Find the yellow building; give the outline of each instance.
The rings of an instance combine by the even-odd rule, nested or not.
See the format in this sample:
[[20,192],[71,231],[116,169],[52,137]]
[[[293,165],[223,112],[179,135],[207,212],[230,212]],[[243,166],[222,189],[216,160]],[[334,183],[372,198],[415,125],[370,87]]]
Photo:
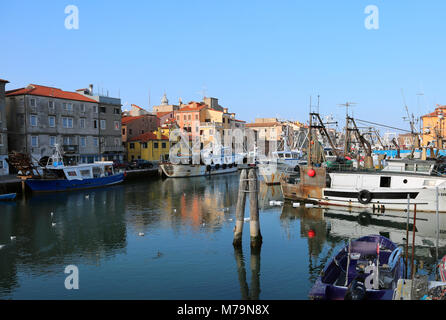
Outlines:
[[152,161],[160,161],[161,156],[168,155],[170,147],[169,140],[168,136],[162,134],[161,131],[156,131],[154,132],[148,132],[140,135],[129,140],[127,144],[127,148],[128,158],[129,161],[139,159],[147,160]]
[[444,143],[446,139],[446,123],[444,118],[446,114],[446,106],[441,106],[437,105],[435,111],[421,117],[422,121],[423,130],[422,139],[422,145],[425,146],[432,145],[432,146],[440,149],[444,149]]

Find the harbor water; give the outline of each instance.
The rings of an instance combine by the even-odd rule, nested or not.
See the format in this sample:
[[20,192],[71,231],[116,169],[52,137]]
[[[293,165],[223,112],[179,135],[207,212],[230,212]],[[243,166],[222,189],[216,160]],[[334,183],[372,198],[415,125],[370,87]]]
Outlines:
[[[10,203],[0,203],[0,299],[307,299],[309,290],[325,265],[336,252],[348,243],[348,239],[371,234],[382,234],[404,248],[406,236],[406,214],[393,212],[374,214],[362,212],[356,213],[341,209],[294,208],[290,202],[282,206],[270,206],[270,200],[282,200],[280,186],[260,185],[259,199],[261,232],[263,237],[261,252],[251,252],[249,245],[249,222],[245,223],[242,250],[234,250],[232,244],[239,176],[235,173],[220,176],[172,179],[155,178],[148,180],[129,181],[111,187],[53,194],[34,194]],[[418,272],[434,279],[437,260],[446,253],[446,220],[441,215],[438,234],[435,214],[417,213],[415,263]],[[67,276],[65,267],[75,265],[79,271],[79,290],[67,290],[64,283]],[[412,243],[413,218],[410,222],[409,238]],[[245,217],[249,217],[249,201],[247,201]]]

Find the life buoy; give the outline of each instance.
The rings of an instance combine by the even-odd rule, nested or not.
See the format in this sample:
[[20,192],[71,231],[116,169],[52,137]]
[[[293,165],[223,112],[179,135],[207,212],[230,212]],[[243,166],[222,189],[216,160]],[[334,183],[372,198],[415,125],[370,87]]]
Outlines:
[[218,170],[220,166],[219,164],[216,164],[215,167],[216,170]]
[[366,204],[370,203],[370,202],[372,198],[372,194],[367,190],[361,190],[358,195],[358,201],[362,204]]
[[222,167],[224,169],[226,169],[227,165],[225,164],[223,164]]
[[232,163],[228,165],[230,169],[231,168],[233,167],[233,164]]
[[211,165],[207,165],[206,167],[206,171],[210,172],[211,170]]

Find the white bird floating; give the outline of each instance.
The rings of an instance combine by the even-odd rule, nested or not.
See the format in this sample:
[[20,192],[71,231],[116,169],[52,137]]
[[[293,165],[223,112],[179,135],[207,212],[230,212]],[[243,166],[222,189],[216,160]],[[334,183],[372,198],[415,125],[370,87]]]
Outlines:
[[299,207],[300,207],[300,203],[296,202],[298,203],[293,203],[293,207],[296,207],[294,208]]
[[232,217],[231,219],[230,217],[229,221],[233,221]]
[[11,241],[12,241],[16,240],[16,236],[12,236],[10,237]]
[[56,225],[56,223],[52,223],[52,226],[55,227]]
[[52,218],[54,214],[54,213],[52,211],[50,214]]
[[89,195],[85,195],[85,198],[88,199],[89,199]]
[[172,210],[175,212],[178,210],[174,209]]
[[142,236],[146,235],[142,232],[141,232],[137,235]]
[[4,245],[0,245],[0,250],[4,248],[6,246]]

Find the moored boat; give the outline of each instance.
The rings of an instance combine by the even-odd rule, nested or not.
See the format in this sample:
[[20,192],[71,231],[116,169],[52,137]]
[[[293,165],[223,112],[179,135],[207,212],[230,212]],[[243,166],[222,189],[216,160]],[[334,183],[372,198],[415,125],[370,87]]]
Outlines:
[[402,260],[402,249],[398,247],[388,239],[379,235],[369,235],[350,242],[348,245],[341,249],[325,267],[316,281],[309,293],[309,298],[317,300],[392,300],[393,294],[399,279],[403,277],[404,271],[404,264]]
[[40,169],[41,173],[25,180],[26,183],[33,192],[53,192],[102,187],[121,183],[125,177],[125,172],[115,172],[112,161],[102,161],[89,164],[83,164],[66,166],[61,155],[56,145],[55,154],[49,158],[46,164]]
[[10,193],[8,194],[0,194],[0,201],[10,201],[15,199],[16,197],[16,193]]

